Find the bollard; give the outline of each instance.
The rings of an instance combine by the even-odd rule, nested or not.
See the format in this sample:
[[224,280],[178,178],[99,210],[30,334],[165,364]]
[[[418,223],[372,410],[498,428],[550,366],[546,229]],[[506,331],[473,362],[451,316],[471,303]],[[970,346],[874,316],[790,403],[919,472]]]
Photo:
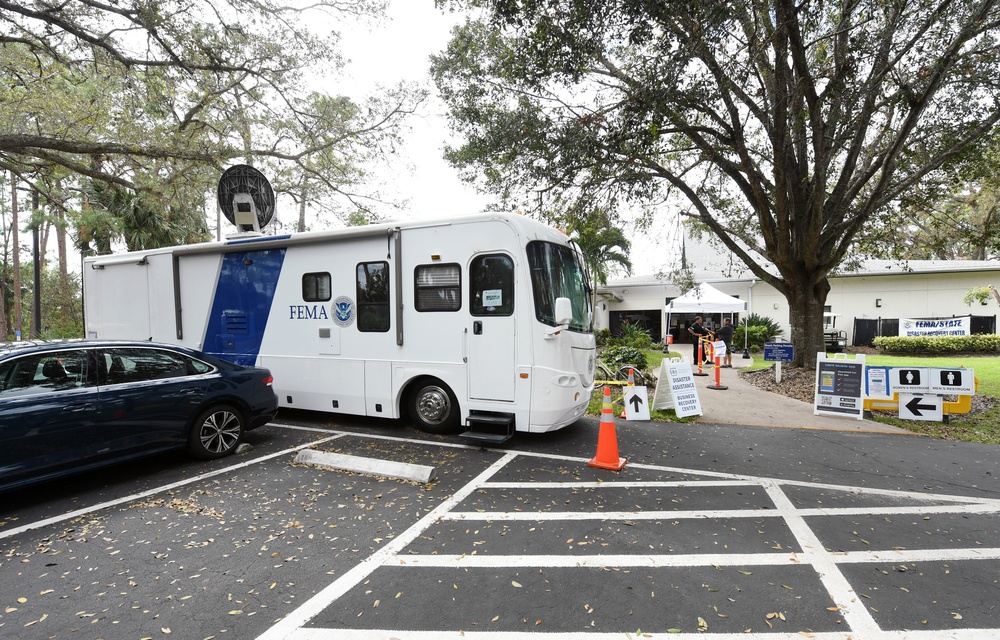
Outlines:
[[725,385],[721,385],[721,357],[716,355],[714,364],[715,366],[715,384],[706,386],[708,389],[719,390],[725,390],[729,388]]
[[703,371],[703,361],[704,357],[703,346],[703,342],[699,336],[697,363],[697,371],[692,373],[695,376],[707,376],[708,374]]

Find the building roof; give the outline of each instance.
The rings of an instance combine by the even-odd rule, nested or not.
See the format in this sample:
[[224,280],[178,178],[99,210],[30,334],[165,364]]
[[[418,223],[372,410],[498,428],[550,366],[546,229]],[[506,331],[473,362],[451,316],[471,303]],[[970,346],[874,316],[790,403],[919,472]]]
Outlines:
[[[1000,260],[863,260],[851,269],[843,268],[832,274],[832,278],[849,277],[866,277],[891,275],[950,273],[975,272],[983,271],[1000,273]],[[674,284],[671,274],[650,274],[610,280],[606,285],[597,287],[600,291],[615,288],[647,286],[662,286]],[[759,279],[752,274],[741,275],[736,277],[727,278],[715,272],[703,271],[694,271],[695,282],[737,282]]]

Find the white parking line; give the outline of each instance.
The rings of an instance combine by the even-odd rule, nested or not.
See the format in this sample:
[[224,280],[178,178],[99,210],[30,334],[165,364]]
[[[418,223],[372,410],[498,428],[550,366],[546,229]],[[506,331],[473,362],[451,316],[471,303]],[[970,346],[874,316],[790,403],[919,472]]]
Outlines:
[[[781,518],[791,513],[798,517],[882,515],[1000,513],[1000,506],[992,504],[962,504],[958,505],[936,505],[905,507],[855,507],[833,508],[805,508],[788,511],[777,509],[757,509],[650,511],[586,512],[564,511],[500,512],[452,512],[446,516],[445,520],[500,521],[566,520],[570,521],[591,520],[666,520],[721,518],[745,519],[750,518]],[[693,482],[688,488],[698,486]]]
[[843,616],[852,630],[858,632],[862,637],[881,630],[869,611],[859,600],[850,584],[830,557],[830,554],[802,516],[796,514],[796,509],[778,484],[769,480],[763,480],[762,484],[779,511],[782,511],[785,522],[796,539],[802,551],[802,557],[814,568],[830,597],[840,609],[839,613]]
[[672,640],[746,640],[750,638],[765,638],[769,640],[990,640],[1000,638],[1000,633],[993,629],[974,629],[919,631],[882,631],[869,635],[861,636],[853,632],[815,632],[721,633],[705,633],[653,634],[640,631],[634,633],[608,632],[565,632],[547,633],[543,632],[437,631],[420,631],[329,629],[303,629],[289,636],[287,640],[407,640],[544,640],[548,638],[563,640],[641,640],[647,638],[668,638]]
[[340,433],[329,437],[314,441],[210,472],[170,484],[159,486],[149,490],[87,507],[34,522],[7,530],[0,530],[0,540],[11,537],[24,532],[38,529],[107,508],[116,506],[207,479],[219,475],[225,474],[275,458],[339,438]]
[[[445,513],[481,486],[481,484],[516,457],[514,454],[506,454],[449,498],[436,507],[412,526],[315,595],[266,632],[258,636],[257,640],[278,640],[291,637],[300,632],[300,628],[316,615],[359,583],[412,542],[421,533]],[[304,632],[311,633],[312,629]],[[309,636],[299,635],[304,638]]]
[[[585,458],[508,450],[505,456],[398,537],[329,586],[256,640],[524,640],[555,638],[562,640],[607,640],[624,637],[621,632],[501,632],[458,630],[413,631],[402,629],[322,629],[303,626],[380,567],[488,568],[521,567],[598,568],[633,567],[771,566],[806,566],[814,569],[850,629],[842,632],[809,632],[805,637],[827,640],[973,640],[1000,638],[999,629],[979,629],[896,631],[881,629],[838,567],[842,564],[1000,559],[1000,548],[990,548],[827,552],[806,519],[811,517],[918,514],[923,515],[1000,513],[1000,500],[836,485],[738,475],[644,464],[629,467],[713,479],[664,481],[546,482],[489,481],[498,470],[518,456],[586,464]],[[635,555],[545,555],[403,554],[404,549],[435,522],[480,521],[678,520],[680,519],[784,519],[803,551],[790,553]],[[775,508],[662,511],[572,512],[451,511],[475,490],[506,490],[531,489],[607,491],[616,489],[701,488],[710,487],[761,487]],[[836,492],[849,496],[879,496],[889,501],[912,500],[919,504],[870,507],[795,507],[785,490],[800,487]],[[801,633],[671,633],[670,638],[724,640],[752,637],[782,640],[804,637]],[[378,439],[424,444],[430,446],[456,446],[417,439],[379,436]],[[479,449],[459,444],[456,448]],[[653,637],[646,632],[634,637]]]

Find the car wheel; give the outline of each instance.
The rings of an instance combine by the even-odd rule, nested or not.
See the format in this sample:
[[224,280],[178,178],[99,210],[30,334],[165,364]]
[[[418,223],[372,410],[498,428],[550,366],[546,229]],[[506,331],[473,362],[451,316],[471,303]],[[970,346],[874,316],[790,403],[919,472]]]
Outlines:
[[203,412],[194,423],[189,436],[188,443],[189,452],[194,456],[203,459],[212,459],[226,456],[234,451],[242,438],[244,420],[240,412],[231,406],[227,405],[217,405]]
[[458,402],[448,386],[437,380],[431,379],[418,384],[410,395],[408,405],[409,415],[417,428],[428,433],[442,434],[455,433],[459,427],[460,414]]

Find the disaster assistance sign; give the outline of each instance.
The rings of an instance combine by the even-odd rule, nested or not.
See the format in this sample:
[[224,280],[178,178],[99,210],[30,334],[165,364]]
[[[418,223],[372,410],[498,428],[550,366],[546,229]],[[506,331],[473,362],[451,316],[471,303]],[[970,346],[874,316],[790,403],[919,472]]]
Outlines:
[[665,360],[661,361],[661,370],[657,380],[652,409],[657,410],[674,409],[675,413],[679,418],[694,415],[703,415],[697,388],[690,365],[679,360],[675,359],[670,361]]
[[971,316],[942,319],[918,319],[900,318],[899,323],[899,336],[964,336],[971,335]]

